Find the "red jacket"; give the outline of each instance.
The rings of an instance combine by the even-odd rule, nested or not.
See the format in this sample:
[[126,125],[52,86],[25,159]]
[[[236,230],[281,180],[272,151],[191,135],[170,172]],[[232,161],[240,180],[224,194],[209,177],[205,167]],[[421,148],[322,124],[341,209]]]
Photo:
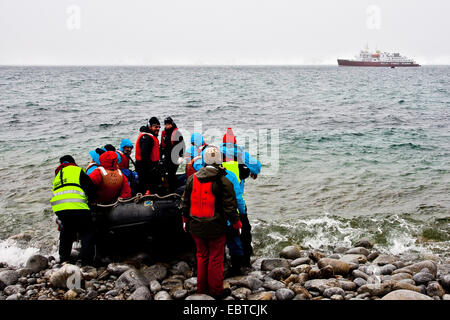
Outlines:
[[118,158],[116,153],[112,151],[107,151],[99,157],[100,164],[101,166],[94,170],[89,176],[96,187],[97,185],[97,193],[96,202],[102,203],[105,202],[115,202],[119,196],[122,198],[131,198],[131,190],[129,186],[127,178],[123,175],[118,167]]

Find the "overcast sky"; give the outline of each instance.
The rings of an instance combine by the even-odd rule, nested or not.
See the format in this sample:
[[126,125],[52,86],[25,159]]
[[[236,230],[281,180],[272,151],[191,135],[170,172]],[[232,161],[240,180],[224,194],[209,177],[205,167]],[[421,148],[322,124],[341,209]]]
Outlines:
[[182,64],[336,64],[336,58],[352,58],[368,43],[370,48],[399,52],[410,57],[423,64],[450,64],[450,1],[446,0],[318,0],[314,1],[284,0],[74,0],[0,0],[0,65],[14,64],[77,65],[133,64],[137,65]]

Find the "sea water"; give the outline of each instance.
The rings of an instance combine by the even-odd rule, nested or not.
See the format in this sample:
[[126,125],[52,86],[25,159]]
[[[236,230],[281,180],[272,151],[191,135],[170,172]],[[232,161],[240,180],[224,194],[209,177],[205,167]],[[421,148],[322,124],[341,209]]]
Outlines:
[[[450,66],[426,66],[419,68],[370,68],[270,66],[238,67],[175,67],[0,67],[0,261],[22,264],[29,255],[39,252],[50,254],[57,251],[58,235],[50,205],[52,179],[60,156],[70,153],[84,168],[89,161],[88,151],[109,143],[118,147],[123,137],[135,142],[140,128],[152,116],[173,118],[187,140],[193,131],[202,131],[208,143],[219,144],[227,127],[233,127],[238,141],[262,162],[262,171],[256,180],[249,178],[245,184],[245,198],[251,223],[255,250],[258,255],[276,255],[280,248],[289,244],[325,250],[338,246],[349,246],[360,238],[372,238],[381,252],[399,255],[434,255],[442,259],[450,255]],[[26,240],[7,239],[24,232]]]

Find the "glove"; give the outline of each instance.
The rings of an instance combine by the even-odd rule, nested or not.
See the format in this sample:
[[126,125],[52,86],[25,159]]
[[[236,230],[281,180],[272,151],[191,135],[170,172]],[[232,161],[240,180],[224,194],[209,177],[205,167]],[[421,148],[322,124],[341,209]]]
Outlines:
[[240,220],[238,220],[231,226],[236,230],[238,230],[239,235],[241,235],[242,224]]
[[254,179],[256,179],[258,175],[256,174],[250,174],[250,176]]
[[185,161],[184,158],[180,157],[179,156],[177,163],[179,165]]
[[186,217],[182,216],[183,225],[183,229],[186,233],[187,231],[187,225],[188,219]]

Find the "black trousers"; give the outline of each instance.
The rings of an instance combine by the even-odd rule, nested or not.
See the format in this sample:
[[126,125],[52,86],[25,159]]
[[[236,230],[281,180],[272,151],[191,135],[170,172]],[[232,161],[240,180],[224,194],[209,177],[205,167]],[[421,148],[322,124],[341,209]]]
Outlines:
[[77,234],[79,234],[81,239],[81,250],[80,254],[81,260],[84,265],[88,265],[93,263],[95,252],[94,233],[94,229],[91,212],[87,210],[72,211],[60,211],[57,215],[62,224],[62,228],[60,228],[60,236],[59,253],[61,262],[70,260],[70,256],[72,249],[73,242],[77,240]]
[[[243,251],[244,252],[242,264],[249,267],[251,266],[250,259],[250,258],[253,253],[253,248],[251,244],[252,240],[251,230],[251,226],[247,214],[242,214],[241,213],[240,218],[242,224],[241,235],[240,235]],[[247,209],[246,207],[246,211],[247,213]]]
[[152,163],[144,164],[138,161],[136,164],[136,171],[138,174],[139,183],[137,191],[143,194],[148,190],[152,193],[157,193],[161,179],[158,174],[157,169],[157,163]]
[[174,192],[178,187],[179,185],[178,180],[176,176],[176,172],[177,172],[179,166],[178,164],[174,164],[171,162],[170,161],[167,165],[168,180],[170,192]]

